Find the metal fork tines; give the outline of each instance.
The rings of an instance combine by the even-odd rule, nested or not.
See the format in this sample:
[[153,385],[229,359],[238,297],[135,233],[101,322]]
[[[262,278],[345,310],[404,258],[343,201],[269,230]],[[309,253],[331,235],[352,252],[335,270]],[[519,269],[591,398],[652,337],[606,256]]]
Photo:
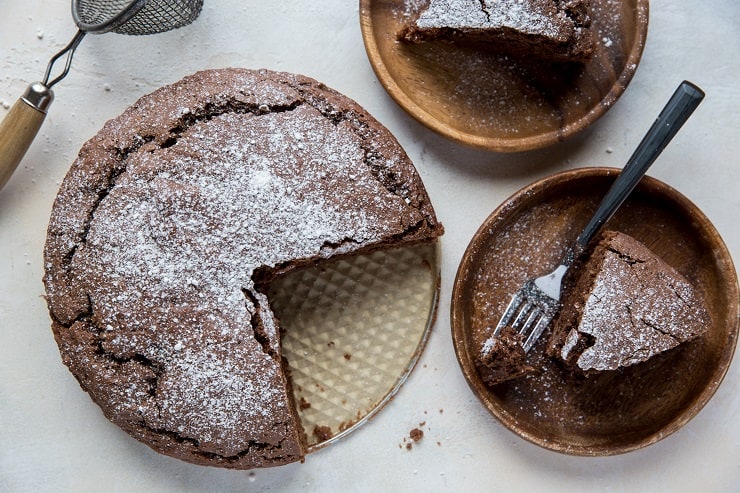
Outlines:
[[689,82],[684,81],[678,87],[600,203],[592,217],[555,271],[545,276],[526,282],[514,296],[493,332],[493,336],[498,336],[504,327],[509,326],[524,337],[523,349],[529,351],[559,310],[560,302],[560,292],[563,276],[574,259],[581,253],[585,251],[590,242],[621,205],[638,183],[647,170],[693,112],[705,96],[702,90]]
[[498,336],[502,329],[507,326],[513,329],[524,337],[523,349],[528,352],[557,313],[560,306],[560,289],[563,275],[567,269],[567,265],[560,265],[556,270],[545,276],[527,281],[512,298],[498,324],[494,330],[493,335]]

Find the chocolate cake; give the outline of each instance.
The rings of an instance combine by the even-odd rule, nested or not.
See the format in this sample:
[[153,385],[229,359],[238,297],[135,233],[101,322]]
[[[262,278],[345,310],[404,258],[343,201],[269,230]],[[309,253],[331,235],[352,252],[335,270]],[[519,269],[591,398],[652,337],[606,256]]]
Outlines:
[[528,364],[526,354],[523,348],[524,337],[510,327],[503,327],[498,335],[491,335],[485,342],[475,362],[478,371],[484,383],[491,386],[533,373],[536,369]]
[[589,0],[431,0],[426,8],[421,10],[403,29],[398,38],[411,44],[439,40],[473,45],[484,48],[543,59],[581,61],[589,58],[593,50],[593,35],[589,29],[591,22]]
[[637,240],[620,232],[610,231],[605,233],[588,258],[573,270],[574,278],[567,281],[561,312],[554,325],[548,348],[550,354],[563,360],[568,366],[586,374],[598,371],[616,370],[643,362],[656,355],[702,335],[709,327],[709,315],[699,294],[684,277]]
[[298,420],[287,365],[281,354],[281,328],[265,295],[269,282],[279,274],[338,255],[358,254],[392,246],[434,240],[443,234],[419,175],[394,137],[356,103],[308,77],[262,70],[228,69],[200,72],[143,97],[85,144],[64,180],[52,210],[45,249],[45,284],[53,332],[64,362],[110,421],[159,452],[198,464],[238,468],[273,466],[303,459],[307,435]]

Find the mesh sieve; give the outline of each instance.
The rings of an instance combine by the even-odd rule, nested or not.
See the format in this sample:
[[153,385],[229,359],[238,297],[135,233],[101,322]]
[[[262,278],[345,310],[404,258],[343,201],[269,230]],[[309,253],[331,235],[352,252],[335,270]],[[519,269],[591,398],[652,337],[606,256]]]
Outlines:
[[[67,45],[50,59],[43,80],[30,84],[6,117],[0,123],[0,190],[4,186],[30,146],[37,133],[54,98],[52,87],[64,78],[69,73],[73,56],[80,43],[87,33],[98,34],[110,32],[135,35],[155,34],[181,27],[191,23],[198,17],[202,8],[203,0],[72,0],[72,15],[79,30]],[[61,73],[52,78],[53,67],[62,57],[66,58]]]
[[115,32],[120,34],[139,35],[154,34],[170,30],[187,25],[194,21],[201,11],[203,0],[72,0],[72,12],[76,25],[83,31],[90,33]]
[[[202,8],[203,0],[72,0],[72,15],[79,30],[70,43],[50,60],[42,84],[49,89],[68,74],[74,53],[86,33],[97,34],[112,32],[121,34],[142,35],[160,33],[190,24],[197,18]],[[62,73],[50,81],[51,73],[54,63],[66,54],[66,62]]]

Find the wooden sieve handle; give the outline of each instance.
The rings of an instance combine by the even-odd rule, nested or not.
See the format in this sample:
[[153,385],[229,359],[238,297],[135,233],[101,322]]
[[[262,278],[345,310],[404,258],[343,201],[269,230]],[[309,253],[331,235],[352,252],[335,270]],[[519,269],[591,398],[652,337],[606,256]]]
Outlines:
[[13,106],[0,124],[0,190],[4,187],[20,162],[33,141],[46,116],[46,110],[53,99],[53,93],[44,85],[40,83],[35,83],[30,85],[24,94]]

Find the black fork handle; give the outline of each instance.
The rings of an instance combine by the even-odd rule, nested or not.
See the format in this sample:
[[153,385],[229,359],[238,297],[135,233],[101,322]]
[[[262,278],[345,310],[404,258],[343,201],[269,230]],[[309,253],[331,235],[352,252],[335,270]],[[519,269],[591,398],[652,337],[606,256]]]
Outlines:
[[589,243],[622,204],[636,186],[653,163],[702,101],[705,94],[699,87],[688,81],[683,81],[678,87],[634,152],[625,166],[601,202],[594,215],[576,240],[575,257],[586,248]]

